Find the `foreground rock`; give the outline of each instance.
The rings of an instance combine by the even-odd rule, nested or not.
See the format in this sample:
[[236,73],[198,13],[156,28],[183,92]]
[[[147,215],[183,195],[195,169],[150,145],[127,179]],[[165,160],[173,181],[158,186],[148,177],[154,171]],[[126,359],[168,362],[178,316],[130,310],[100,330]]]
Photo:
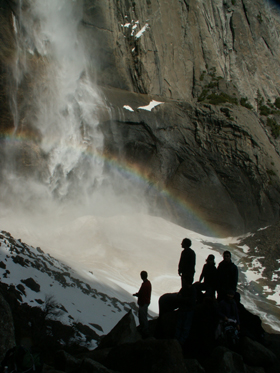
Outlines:
[[158,372],[167,373],[187,373],[187,371],[182,352],[182,349],[177,340],[160,340],[148,339],[129,344],[123,344],[112,349],[108,355],[106,365],[110,368],[125,373],[136,372],[134,373],[149,372],[154,373]]
[[[66,327],[57,322],[53,324],[46,320],[44,326],[38,307],[31,308],[18,302],[19,294],[16,289],[7,293],[4,286],[2,290],[8,302],[0,298],[2,327],[1,332],[1,354],[5,354],[9,347],[13,347],[16,342],[13,332],[14,325],[13,318],[16,322],[15,335],[20,336],[22,331],[22,323],[27,324],[31,316],[34,323],[40,323],[40,333],[33,334],[33,343],[43,360],[43,372],[56,373],[62,372],[73,373],[110,373],[114,372],[125,373],[136,372],[159,373],[218,373],[238,372],[251,373],[279,373],[280,363],[277,357],[280,345],[280,337],[274,333],[269,340],[271,344],[267,347],[246,337],[242,338],[239,345],[232,350],[222,344],[222,341],[213,340],[203,325],[202,329],[196,324],[200,321],[195,317],[187,345],[183,348],[174,337],[174,330],[178,313],[176,311],[165,314],[160,324],[157,319],[149,321],[151,337],[143,340],[138,332],[131,310],[126,314],[108,334],[101,339],[98,347],[91,351],[74,343],[60,344],[57,336],[72,338],[75,333],[70,327]],[[44,330],[50,328],[57,331],[54,335],[43,334]],[[198,307],[198,315],[202,315],[201,307]],[[209,314],[209,307],[205,311]],[[157,330],[159,325],[161,333]],[[87,338],[93,338],[89,334]]]
[[112,331],[102,338],[99,344],[99,349],[114,347],[126,343],[134,342],[140,340],[141,336],[136,327],[135,318],[130,310],[121,320],[112,330]]
[[10,348],[14,347],[15,343],[15,339],[14,326],[12,313],[9,305],[0,292],[0,362],[4,358],[6,351]]

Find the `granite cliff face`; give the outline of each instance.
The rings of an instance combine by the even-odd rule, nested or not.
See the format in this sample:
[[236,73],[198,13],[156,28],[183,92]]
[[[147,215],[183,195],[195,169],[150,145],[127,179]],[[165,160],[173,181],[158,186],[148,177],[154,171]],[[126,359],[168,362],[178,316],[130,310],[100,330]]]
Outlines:
[[[185,202],[216,230],[223,234],[243,233],[279,220],[280,205],[279,112],[280,16],[266,1],[230,0],[188,0],[154,1],[106,0],[102,1],[84,0],[82,19],[79,25],[80,38],[87,45],[88,69],[106,103],[99,116],[99,125],[104,137],[104,152],[106,156],[137,168],[160,189],[166,189],[174,196]],[[32,103],[35,92],[44,91],[46,68],[51,62],[37,51],[25,58],[25,72],[18,86],[12,77],[19,59],[13,23],[20,17],[19,2],[2,0],[0,4],[3,35],[1,46],[1,133],[14,132],[14,112],[10,100],[9,89],[17,90],[18,124],[16,135],[25,135],[30,139],[19,147],[15,158],[18,168],[41,177],[47,172],[47,155],[39,148],[43,135],[36,125],[36,108]],[[151,212],[156,208],[186,227],[197,229],[190,222],[187,215],[177,211],[160,195],[154,196],[147,187],[147,196],[151,203]],[[163,103],[149,111],[138,109],[155,100]],[[23,1],[21,11],[28,13],[29,1]],[[2,152],[1,161],[4,166],[6,155]]]
[[[267,1],[260,0],[252,2],[248,0],[192,0],[150,1],[146,0],[134,1],[118,1],[108,0],[103,2],[87,0],[84,3],[83,25],[91,40],[95,40],[97,49],[89,48],[92,58],[98,62],[101,73],[100,82],[128,90],[182,100],[190,100],[198,97],[215,71],[217,77],[222,77],[226,85],[230,83],[237,88],[240,95],[248,98],[254,105],[258,89],[265,99],[275,99],[279,94],[279,43],[280,17],[271,10]],[[139,30],[146,31],[140,37]]]

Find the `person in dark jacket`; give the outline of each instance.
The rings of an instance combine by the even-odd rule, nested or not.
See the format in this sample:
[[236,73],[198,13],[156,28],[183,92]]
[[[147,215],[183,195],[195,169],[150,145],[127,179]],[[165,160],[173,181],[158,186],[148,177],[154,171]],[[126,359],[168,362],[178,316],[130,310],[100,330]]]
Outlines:
[[219,313],[222,320],[223,321],[227,321],[231,320],[236,322],[237,328],[240,329],[240,322],[238,309],[234,297],[235,293],[233,290],[229,290],[226,292],[226,296],[219,304]]
[[138,301],[137,302],[139,306],[138,314],[141,333],[145,337],[149,335],[148,318],[148,307],[150,303],[151,297],[151,293],[152,287],[150,282],[148,279],[148,274],[145,270],[140,273],[140,276],[143,281],[141,286],[138,292],[132,295],[138,297]]
[[185,285],[190,285],[193,283],[195,270],[196,259],[196,255],[194,251],[190,248],[192,243],[190,239],[186,238],[184,238],[181,244],[183,250],[181,253],[180,259],[178,267],[178,272],[181,277],[182,289],[183,287],[184,289]]
[[[215,293],[217,286],[217,269],[215,263],[215,256],[211,254],[207,257],[206,262],[206,264],[204,264],[199,280],[200,285],[199,288],[201,290],[205,290],[205,295],[211,297],[211,298],[215,297]],[[203,282],[201,281],[204,280]]]
[[238,269],[236,265],[231,261],[231,254],[228,250],[223,253],[223,261],[220,262],[218,267],[217,270],[217,279],[218,283],[217,287],[218,297],[218,301],[220,301],[226,298],[227,292],[229,290],[233,291],[235,293],[237,289],[238,277]]
[[234,350],[238,346],[239,342],[240,332],[239,334],[240,328],[240,322],[238,309],[234,298],[235,294],[235,291],[229,289],[226,293],[226,297],[223,300],[219,302],[219,313],[221,321],[220,327],[221,327],[220,331],[223,331],[221,335],[227,347]]

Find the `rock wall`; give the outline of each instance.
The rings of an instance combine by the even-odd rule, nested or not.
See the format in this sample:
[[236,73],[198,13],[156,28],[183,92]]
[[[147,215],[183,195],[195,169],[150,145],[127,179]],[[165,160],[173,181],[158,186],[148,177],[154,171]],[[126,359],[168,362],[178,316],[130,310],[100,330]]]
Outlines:
[[[191,209],[215,230],[222,234],[237,234],[262,226],[265,222],[277,220],[279,215],[279,176],[280,169],[279,158],[256,114],[246,108],[234,105],[218,106],[205,104],[192,105],[183,101],[166,101],[154,108],[151,112],[138,108],[150,102],[146,95],[133,94],[113,89],[104,89],[104,93],[112,105],[110,120],[104,120],[101,125],[105,139],[105,155],[127,163],[133,167],[136,165],[147,178],[156,184],[159,190],[166,189],[174,196],[186,202],[188,209]],[[172,211],[172,215],[176,217],[176,221],[188,228],[197,229],[187,214]],[[150,198],[151,213],[156,211],[157,203],[162,204],[158,197],[151,193]],[[125,110],[124,105],[131,107],[134,111]],[[230,111],[230,119],[226,114]]]
[[248,0],[159,0],[155,1],[143,0],[136,1],[128,0],[108,0],[104,1],[84,0],[84,10],[83,25],[88,36],[90,57],[98,64],[100,83],[137,92],[164,96],[169,98],[189,100],[199,96],[205,85],[209,83],[204,77],[211,75],[214,71],[227,82],[231,82],[238,90],[242,96],[247,97],[254,106],[258,90],[267,99],[274,99],[279,96],[279,74],[280,18],[276,11],[270,11],[269,2],[262,0],[252,2]]
[[[279,100],[280,28],[280,18],[277,12],[270,9],[268,1],[258,0],[253,3],[248,0],[159,0],[155,1],[143,0],[136,2],[129,0],[80,0],[83,4],[83,16],[79,29],[81,39],[87,46],[88,70],[107,103],[100,118],[100,127],[104,136],[104,151],[107,157],[116,157],[118,161],[134,165],[155,184],[159,190],[165,190],[184,202],[204,220],[222,234],[236,234],[264,226],[279,219],[280,203],[280,155],[279,127],[280,121]],[[34,174],[40,179],[47,173],[47,155],[40,148],[42,133],[34,125],[36,121],[36,109],[32,104],[32,97],[39,92],[47,91],[44,75],[49,61],[37,52],[29,56],[22,56],[17,51],[13,17],[19,18],[19,2],[0,0],[2,29],[3,36],[0,51],[0,65],[1,69],[0,92],[1,119],[0,130],[3,135],[15,131],[15,114],[10,92],[16,92],[18,122],[17,135],[26,136],[29,142],[22,142],[14,159],[22,171]],[[186,227],[195,229],[187,215],[178,211],[160,196],[155,196],[147,189],[147,197],[151,202],[151,213],[160,207],[163,214]],[[14,83],[13,76],[16,64],[25,62],[25,73],[18,87]],[[149,111],[138,110],[139,106],[148,105],[152,98],[165,103]],[[0,148],[0,161],[4,166],[5,156]],[[22,5],[28,12],[29,1],[25,0]],[[134,111],[125,110],[123,105],[129,105]]]
[[[85,0],[82,28],[87,41],[90,59],[96,67],[96,79],[99,84],[124,90],[123,95],[118,91],[107,93],[114,110],[113,120],[102,124],[107,152],[127,161],[142,165],[149,177],[157,180],[157,185],[167,188],[173,194],[187,202],[205,221],[224,233],[240,233],[279,219],[279,141],[271,136],[270,128],[266,124],[267,118],[259,115],[259,107],[267,101],[272,103],[279,95],[279,36],[280,18],[277,12],[272,12],[268,2],[239,0],[183,1],[116,1],[110,0],[101,2]],[[151,98],[170,102],[155,109],[153,114],[129,113],[121,108],[130,101],[126,95],[126,91],[142,93],[139,106],[145,94],[147,103]],[[188,216],[176,217],[183,226],[188,226]],[[227,97],[219,102],[215,102],[218,95]],[[279,126],[278,115],[274,121]],[[243,101],[246,107],[237,105]]]

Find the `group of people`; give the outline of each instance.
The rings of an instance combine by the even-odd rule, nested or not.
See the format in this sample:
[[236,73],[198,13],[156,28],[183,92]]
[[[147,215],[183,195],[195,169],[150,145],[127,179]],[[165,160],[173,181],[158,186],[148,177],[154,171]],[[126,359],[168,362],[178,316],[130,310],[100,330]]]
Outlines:
[[[237,289],[238,277],[238,269],[231,259],[231,254],[228,250],[223,253],[223,259],[216,268],[214,255],[210,254],[206,259],[206,263],[203,267],[199,280],[199,283],[196,283],[197,290],[201,291],[205,291],[205,295],[208,296],[214,297],[217,290],[217,300],[220,301],[224,300],[229,292],[235,294]],[[196,254],[191,248],[192,243],[190,239],[186,238],[182,241],[181,245],[183,249],[178,266],[178,272],[181,278],[182,289],[193,284],[195,271],[196,259]]]
[[[178,317],[175,336],[182,345],[184,345],[189,336],[193,321],[196,306],[208,300],[214,305],[218,322],[215,328],[215,334],[220,333],[218,326],[231,322],[233,332],[236,335],[240,329],[240,324],[244,323],[243,327],[248,329],[249,336],[251,336],[248,326],[252,324],[253,333],[262,333],[261,322],[258,316],[253,315],[248,311],[244,307],[240,302],[240,295],[237,291],[238,277],[238,269],[231,259],[231,253],[228,251],[224,251],[222,260],[216,268],[215,257],[212,253],[207,258],[198,281],[194,283],[194,278],[196,262],[196,255],[194,251],[191,247],[192,243],[190,239],[184,238],[181,243],[182,249],[178,267],[178,273],[181,278],[181,290],[177,293],[170,293],[162,295],[159,300],[159,315],[158,322],[159,326],[163,315],[168,312],[178,309]],[[150,303],[152,287],[146,271],[142,271],[140,275],[143,281],[140,289],[137,293],[133,295],[138,297],[140,330],[144,336],[149,335],[148,321],[147,317],[148,313],[148,307]]]

